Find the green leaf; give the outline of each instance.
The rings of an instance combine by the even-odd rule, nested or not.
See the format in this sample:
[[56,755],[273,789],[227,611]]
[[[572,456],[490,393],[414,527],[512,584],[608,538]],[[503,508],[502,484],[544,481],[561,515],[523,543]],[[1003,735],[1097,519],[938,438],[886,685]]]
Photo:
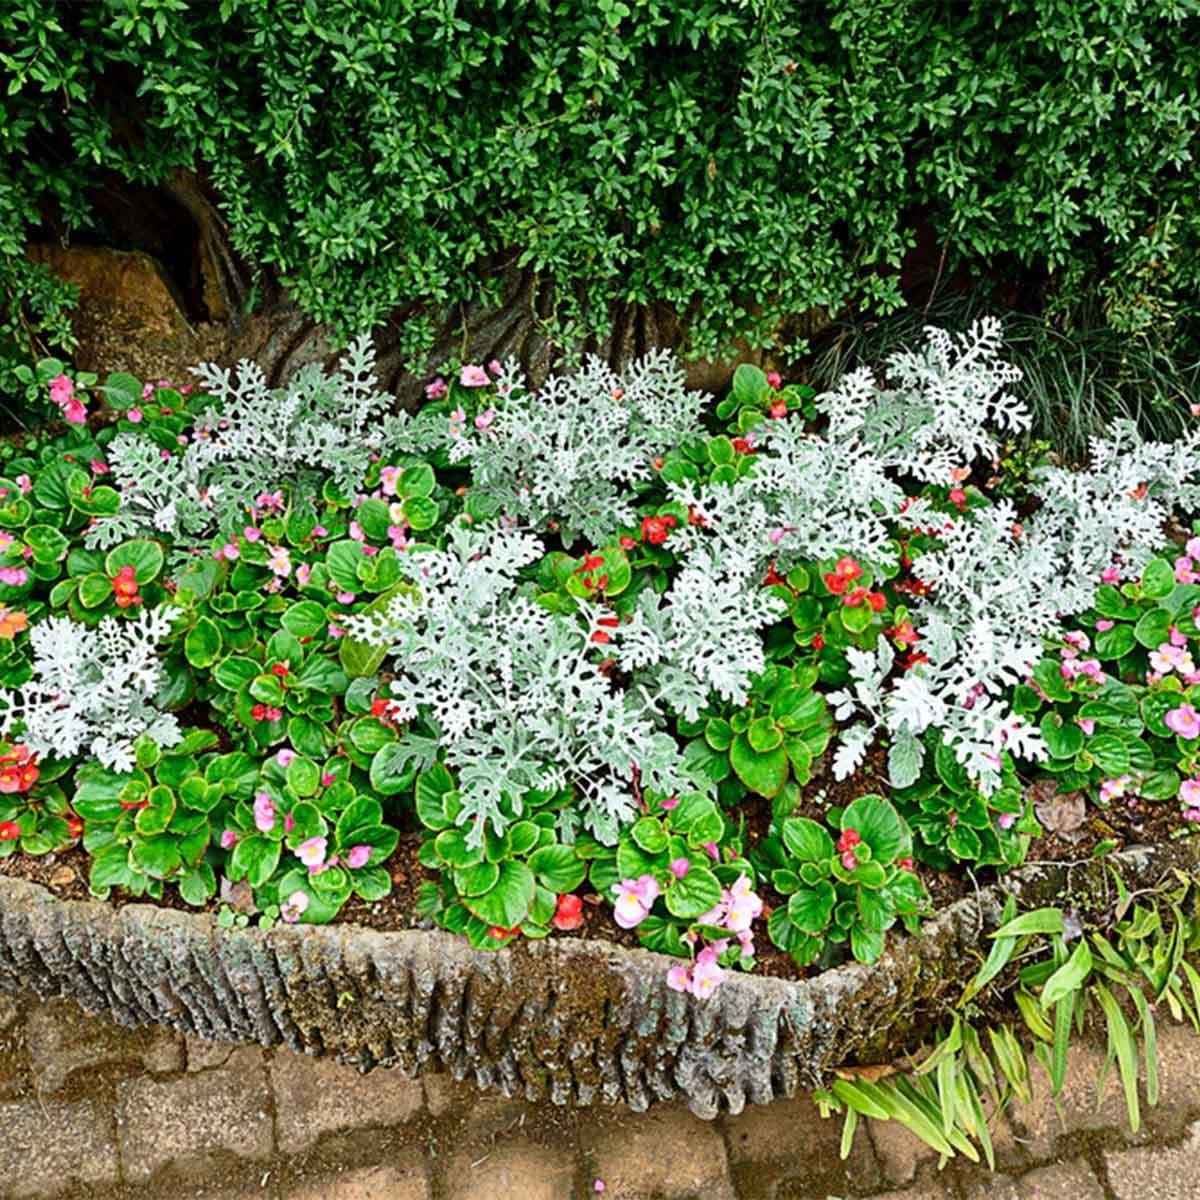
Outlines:
[[867,795],[855,800],[844,810],[841,820],[841,830],[855,829],[870,848],[875,861],[882,864],[892,863],[910,848],[911,840],[906,834],[901,818],[890,802],[877,795]]
[[1154,649],[1170,638],[1171,616],[1165,609],[1155,608],[1144,613],[1134,628],[1134,635],[1137,642],[1148,649]]
[[766,754],[780,746],[783,740],[783,734],[774,721],[767,717],[761,717],[752,721],[747,731],[747,739],[753,751],[757,754]]
[[782,838],[789,852],[801,863],[824,863],[833,856],[835,849],[834,841],[827,831],[818,823],[808,818],[792,818],[784,821],[782,825]]
[[1009,938],[1032,934],[1062,934],[1064,930],[1064,922],[1062,910],[1058,908],[1044,907],[1026,913],[1006,922],[989,936],[993,938]]
[[633,839],[641,849],[652,855],[658,854],[667,849],[668,837],[662,822],[656,818],[647,816],[640,819],[632,826],[630,832]]
[[755,753],[745,734],[738,734],[731,745],[730,752],[731,763],[738,777],[747,789],[770,799],[778,793],[788,778],[789,766],[787,756],[781,745],[766,754]]
[[715,874],[706,867],[693,864],[687,875],[680,879],[672,879],[665,891],[666,908],[676,917],[689,920],[697,918],[717,905],[721,898],[721,886]]
[[124,566],[133,566],[136,582],[142,587],[156,578],[162,568],[164,560],[163,550],[157,542],[144,539],[125,542],[108,553],[105,562],[105,570],[110,578],[115,577]]
[[210,618],[201,616],[185,637],[184,652],[188,662],[194,667],[202,669],[211,666],[220,655],[222,648],[222,639],[218,627]]
[[1048,712],[1042,716],[1039,728],[1051,756],[1056,759],[1073,759],[1083,746],[1083,730],[1073,721],[1067,722],[1056,712]]
[[327,622],[325,608],[314,601],[306,600],[292,604],[282,615],[281,622],[284,629],[298,638],[315,637],[324,632]]
[[413,496],[403,502],[402,510],[405,519],[410,527],[416,531],[424,531],[432,528],[437,522],[439,514],[439,508],[436,502],[425,497],[419,496]]
[[556,894],[572,893],[583,882],[586,872],[586,864],[579,859],[572,847],[556,843],[542,847],[531,854],[528,859],[528,865],[543,885]]
[[470,912],[488,925],[509,929],[519,926],[528,913],[533,901],[536,885],[535,876],[527,865],[509,860],[499,864],[499,874],[496,884],[487,892],[479,896],[464,899],[464,903]]
[[822,881],[814,887],[806,887],[792,894],[788,901],[787,910],[789,918],[796,927],[803,932],[812,935],[820,934],[829,926],[837,896],[833,884],[827,881]]
[[1093,960],[1086,939],[1081,938],[1071,956],[1050,977],[1043,986],[1040,998],[1041,1005],[1044,1009],[1053,1006],[1069,995],[1081,991],[1092,970]]
[[1116,624],[1112,628],[1095,632],[1094,651],[1097,658],[1104,660],[1119,659],[1130,653],[1135,647],[1137,643],[1134,631],[1128,624]]
[[46,564],[56,563],[66,556],[70,541],[59,530],[47,525],[32,525],[25,530],[24,539],[33,552],[34,562]]
[[1143,594],[1152,599],[1161,599],[1169,596],[1174,589],[1176,581],[1173,565],[1163,558],[1155,558],[1148,563],[1142,572],[1141,585]]

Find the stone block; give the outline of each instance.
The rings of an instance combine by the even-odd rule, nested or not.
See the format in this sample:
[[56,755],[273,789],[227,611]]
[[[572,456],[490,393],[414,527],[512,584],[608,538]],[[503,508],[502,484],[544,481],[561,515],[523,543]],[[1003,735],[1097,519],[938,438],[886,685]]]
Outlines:
[[664,1106],[640,1115],[629,1115],[601,1129],[591,1128],[580,1130],[581,1140],[591,1162],[591,1174],[605,1183],[605,1200],[641,1200],[653,1196],[676,1200],[701,1196],[706,1200],[735,1200],[725,1146],[717,1127],[676,1106]]
[[[576,1194],[574,1186],[575,1170],[571,1155],[564,1151],[517,1141],[478,1152],[460,1151],[450,1161],[443,1175],[441,1193],[444,1200],[479,1200],[483,1197],[493,1198],[510,1197],[522,1200],[574,1200]],[[609,1200],[614,1194],[610,1188],[604,1199]]]
[[362,1168],[341,1172],[318,1181],[307,1181],[281,1191],[281,1200],[429,1200],[431,1195],[427,1169],[423,1160],[414,1156],[410,1161],[402,1164],[388,1164]]
[[1109,1187],[1118,1200],[1194,1200],[1200,1193],[1200,1121],[1190,1126],[1183,1142],[1175,1147],[1153,1146],[1106,1152],[1104,1157]]
[[[1082,1158],[1030,1171],[1018,1180],[1018,1193],[1020,1200],[1106,1200],[1103,1187],[1090,1167]],[[1161,1196],[1154,1196],[1154,1200],[1167,1200]],[[1189,1192],[1188,1196],[1194,1196],[1195,1192]]]
[[16,1200],[26,1197],[47,1200],[51,1197],[77,1195],[80,1185],[115,1190],[118,1178],[118,1155],[111,1114],[93,1099],[67,1103],[31,1098],[19,1102],[0,1105],[0,1177],[5,1181],[3,1194]]
[[366,1076],[329,1058],[312,1057],[278,1049],[270,1060],[270,1076],[275,1102],[278,1149],[285,1154],[295,1154],[308,1148],[326,1134],[367,1127],[399,1125],[422,1113],[424,1095],[420,1080],[406,1079],[394,1070],[379,1069]]
[[117,1110],[122,1163],[127,1183],[145,1183],[160,1171],[183,1177],[203,1178],[223,1155],[254,1162],[270,1158],[273,1147],[270,1095],[260,1049],[246,1048],[233,1053],[224,1067],[167,1080],[143,1077],[122,1081],[117,1087]]

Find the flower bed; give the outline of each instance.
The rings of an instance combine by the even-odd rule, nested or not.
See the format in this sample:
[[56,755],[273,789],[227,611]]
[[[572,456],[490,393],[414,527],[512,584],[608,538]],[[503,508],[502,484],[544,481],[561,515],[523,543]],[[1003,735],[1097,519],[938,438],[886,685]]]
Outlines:
[[309,368],[273,392],[254,368],[201,368],[192,387],[42,373],[68,427],[2,447],[0,487],[0,730],[10,739],[0,766],[0,855],[49,856],[81,844],[93,893],[214,908],[223,925],[325,925],[347,906],[381,905],[396,878],[425,878],[400,923],[435,923],[483,951],[578,933],[627,938],[675,959],[662,983],[704,1004],[765,956],[773,974],[878,961],[899,926],[916,933],[938,895],[1021,866],[1034,844],[1101,856],[1123,841],[1189,835],[1200,809],[1200,676],[1189,649],[1200,636],[1200,541],[1177,523],[1199,500],[1197,437],[1159,446],[1120,426],[1074,471],[1018,448],[1029,419],[1001,357],[999,325],[984,321],[960,342],[931,331],[927,344],[820,397],[744,366],[720,402],[687,390],[668,357],[651,355],[619,378],[595,361],[531,394],[505,364],[467,365],[431,383],[418,413],[396,413],[374,384],[369,345],[357,342],[333,374]]

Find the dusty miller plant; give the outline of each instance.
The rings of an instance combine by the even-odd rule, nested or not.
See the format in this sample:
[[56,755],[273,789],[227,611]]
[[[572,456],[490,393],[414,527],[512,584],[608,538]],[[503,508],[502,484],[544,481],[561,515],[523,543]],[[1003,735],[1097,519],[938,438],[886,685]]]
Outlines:
[[35,623],[30,632],[34,677],[18,689],[0,691],[0,734],[15,736],[36,752],[61,757],[88,754],[115,771],[131,770],[134,764],[134,740],[145,733],[163,749],[176,745],[183,738],[175,717],[158,709],[153,702],[161,683],[161,663],[157,651],[158,643],[169,634],[176,609],[166,606],[140,611],[135,619],[106,618],[92,629],[62,616]]
[[[472,529],[461,522],[452,529],[446,549],[410,553],[400,561],[416,587],[393,597],[383,613],[353,617],[347,623],[354,638],[388,648],[391,657],[393,712],[400,721],[419,718],[435,732],[442,760],[457,773],[463,806],[458,821],[468,826],[468,842],[478,845],[488,822],[498,834],[522,812],[522,797],[530,790],[575,789],[575,803],[563,812],[568,837],[579,823],[610,844],[634,811],[632,780],[635,767],[643,784],[668,793],[696,789],[673,738],[662,730],[651,700],[635,685],[618,691],[596,662],[590,636],[598,628],[584,610],[574,614],[550,613],[518,584],[518,572],[539,559],[544,550],[538,537],[518,531]],[[418,755],[427,740],[411,748]]]

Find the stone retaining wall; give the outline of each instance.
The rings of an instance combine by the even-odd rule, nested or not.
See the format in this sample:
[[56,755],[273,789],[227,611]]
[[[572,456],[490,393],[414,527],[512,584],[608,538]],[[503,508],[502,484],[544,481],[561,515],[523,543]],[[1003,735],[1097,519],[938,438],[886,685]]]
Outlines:
[[[977,966],[986,931],[997,926],[1006,890],[1018,892],[1027,907],[1052,899],[1086,913],[1103,911],[1112,887],[1108,865],[1092,862],[1027,868],[926,924],[920,938],[891,937],[887,953],[875,966],[848,965],[800,983],[732,973],[713,998],[703,1003],[665,988],[666,958],[600,943],[557,938],[492,954],[472,950],[465,940],[439,932],[380,933],[349,926],[222,930],[211,916],[150,906],[60,901],[36,884],[0,878],[0,990],[74,997],[88,1013],[106,1012],[127,1027],[158,1023],[207,1039],[274,1046],[351,1061],[363,1069],[392,1065],[409,1078],[439,1070],[512,1095],[564,1105],[623,1102],[636,1111],[680,1097],[702,1118],[770,1101],[819,1084],[831,1069],[850,1060],[869,1061],[941,1017]],[[1172,867],[1196,871],[1200,838],[1112,857],[1131,888],[1151,886]]]

